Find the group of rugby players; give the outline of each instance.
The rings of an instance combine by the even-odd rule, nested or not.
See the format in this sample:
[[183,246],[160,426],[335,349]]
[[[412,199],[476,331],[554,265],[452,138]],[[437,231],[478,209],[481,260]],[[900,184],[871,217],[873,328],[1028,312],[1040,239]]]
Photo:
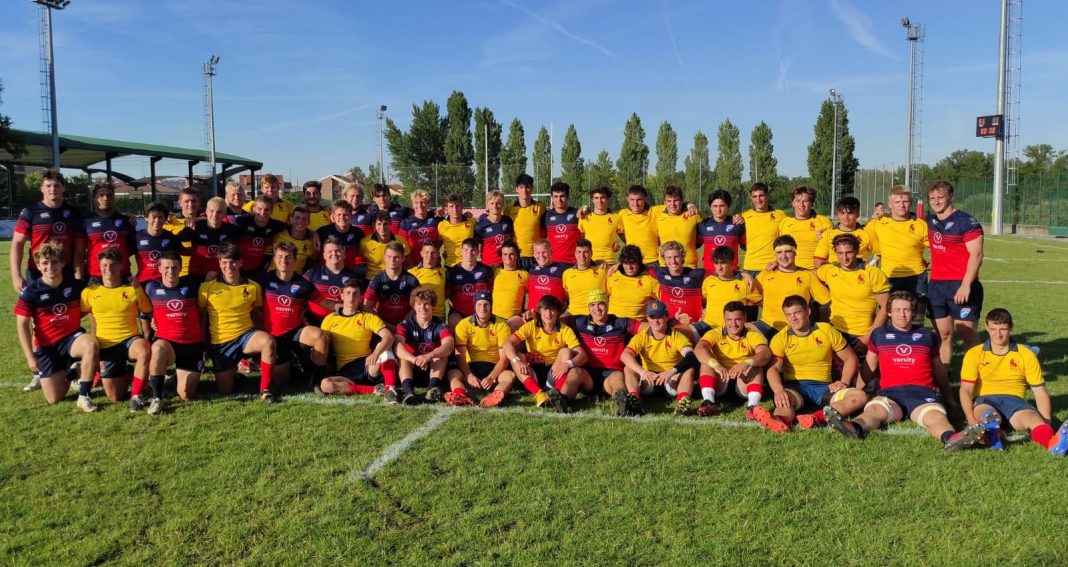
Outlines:
[[[732,194],[718,189],[708,197],[708,213],[685,201],[679,187],[665,187],[662,204],[651,205],[644,187],[630,186],[625,209],[610,211],[611,188],[592,188],[589,207],[572,208],[568,184],[553,184],[549,206],[532,198],[533,179],[524,173],[515,180],[516,200],[508,206],[499,190],[488,193],[485,213],[474,219],[454,193],[435,211],[425,191],[412,192],[410,209],[393,202],[387,186],[373,186],[373,204],[364,204],[362,188],[350,184],[330,209],[322,208],[320,184],[307,182],[300,206],[280,199],[278,178],[263,176],[260,195],[250,202],[238,183],[208,201],[202,215],[198,190],[182,190],[177,215],[159,203],[147,207],[145,230],[114,209],[114,190],[105,184],[94,191],[95,213],[87,218],[63,200],[63,176],[47,171],[42,182],[43,201],[22,210],[14,233],[11,261],[20,344],[35,379],[26,389],[42,388],[48,402],[56,404],[77,381],[79,409],[96,411],[90,395],[96,380],[113,402],[129,394],[131,411],[162,412],[165,376],[173,365],[178,397],[194,396],[206,361],[210,360],[219,393],[233,392],[239,376],[258,361],[260,398],[271,403],[293,376],[307,378],[317,394],[379,394],[392,403],[499,406],[518,384],[541,406],[568,413],[579,394],[610,397],[617,416],[644,414],[643,399],[661,393],[673,398],[675,414],[718,415],[720,399],[734,394],[744,400],[746,417],[777,433],[826,425],[853,439],[906,417],[924,427],[949,450],[1000,445],[1004,421],[1056,455],[1068,450],[1068,426],[1053,430],[1051,404],[1035,353],[1011,339],[1012,317],[1005,309],[994,309],[984,318],[989,340],[979,343],[983,231],[975,218],[953,207],[953,185],[941,180],[928,187],[929,216],[917,219],[907,187],[891,188],[887,213],[858,225],[859,201],[849,195],[835,203],[836,226],[813,210],[815,191],[804,185],[792,190],[793,214],[769,208],[769,187],[758,182],[749,189],[752,208],[732,214]],[[955,333],[965,346],[958,397],[953,395],[948,376]],[[968,424],[957,432],[946,414],[958,401]],[[31,251],[23,277],[22,261],[27,240]],[[1024,400],[1029,385],[1036,405]],[[770,408],[761,405],[768,387]],[[922,325],[925,311],[934,328]]]

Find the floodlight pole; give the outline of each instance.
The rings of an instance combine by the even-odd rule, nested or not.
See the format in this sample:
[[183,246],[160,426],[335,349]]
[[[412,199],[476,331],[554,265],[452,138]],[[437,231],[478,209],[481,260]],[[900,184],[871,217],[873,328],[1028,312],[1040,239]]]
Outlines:
[[838,155],[839,137],[839,105],[841,101],[841,97],[833,87],[829,92],[832,103],[834,106],[834,114],[832,164],[831,195],[830,203],[831,209],[831,215],[833,216],[836,197],[839,181],[839,159]]
[[216,147],[214,125],[213,92],[213,81],[212,79],[215,74],[215,67],[219,61],[219,57],[213,55],[208,61],[203,64],[203,72],[206,80],[208,104],[208,111],[209,161],[211,173],[211,195],[218,196],[217,178],[216,171]]
[[380,105],[380,106],[376,114],[376,122],[378,133],[377,139],[378,145],[378,156],[379,182],[383,184],[386,184],[384,169],[383,138],[383,122],[384,114],[387,109],[387,105]]
[[36,4],[45,7],[48,50],[48,70],[50,103],[53,168],[58,172],[61,168],[61,159],[58,124],[57,119],[57,104],[54,59],[54,46],[52,26],[52,10],[62,10],[70,4],[70,0],[34,0]]
[[914,102],[915,54],[917,42],[923,37],[922,25],[914,24],[907,18],[902,18],[902,25],[906,30],[910,48],[909,61],[910,73],[909,77],[907,115],[906,146],[905,175],[904,184],[911,192],[913,152],[913,130],[915,118]]
[[993,193],[992,205],[991,234],[1000,236],[1003,232],[1002,212],[1003,204],[1003,195],[1005,187],[1005,142],[1004,138],[1005,126],[1005,101],[1007,58],[1008,24],[1008,0],[1002,0],[998,66],[997,93],[997,106],[996,113],[1002,117],[1002,134],[995,137]]

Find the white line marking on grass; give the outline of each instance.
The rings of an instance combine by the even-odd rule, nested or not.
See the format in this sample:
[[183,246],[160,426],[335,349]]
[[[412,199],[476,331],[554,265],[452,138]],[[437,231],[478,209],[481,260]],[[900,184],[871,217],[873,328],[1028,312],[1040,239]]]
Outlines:
[[1001,243],[1032,247],[1044,247],[1063,250],[1068,249],[1068,246],[1065,246],[1064,241],[1052,238],[1039,238],[1011,236],[999,236],[985,235],[985,239]]
[[382,454],[365,469],[351,474],[348,479],[351,482],[359,480],[372,478],[378,471],[398,458],[417,441],[427,435],[440,426],[452,416],[456,410],[450,408],[436,411],[432,417],[427,422],[384,450]]
[[996,284],[1061,284],[1059,285],[1068,284],[1068,281],[1058,280],[981,280],[981,283],[985,284],[989,283]]

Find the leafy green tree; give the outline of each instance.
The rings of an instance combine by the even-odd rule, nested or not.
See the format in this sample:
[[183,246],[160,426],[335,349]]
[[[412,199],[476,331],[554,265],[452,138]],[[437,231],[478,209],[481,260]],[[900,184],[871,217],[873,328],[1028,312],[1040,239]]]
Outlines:
[[603,186],[614,187],[617,193],[625,190],[630,186],[624,187],[615,186],[616,174],[614,165],[607,150],[602,149],[595,160],[589,163],[588,175],[589,183],[591,187]]
[[[818,201],[827,202],[830,198],[830,191],[832,184],[835,124],[835,110],[834,105],[829,99],[822,102],[819,115],[814,126],[814,141],[809,145],[807,164],[812,186],[818,190]],[[849,194],[853,192],[859,162],[854,156],[855,141],[849,132],[848,112],[843,102],[838,108],[839,136],[839,184],[843,194]]]
[[714,172],[715,188],[723,188],[737,195],[741,188],[741,182],[744,168],[742,156],[740,150],[740,131],[728,118],[720,124],[717,137],[718,145],[718,155]]
[[493,112],[488,108],[483,107],[475,110],[474,115],[475,133],[474,131],[475,144],[476,184],[484,184],[487,166],[490,189],[500,186],[501,145],[502,125],[496,121]]
[[539,131],[533,147],[534,192],[540,194],[547,194],[552,181],[551,173],[552,157],[552,152],[551,143],[547,129],[543,125]]
[[1019,175],[1031,175],[1045,173],[1053,170],[1053,166],[1064,153],[1054,150],[1052,145],[1044,143],[1026,146],[1022,152],[1025,159],[1019,166]]
[[[25,149],[22,143],[13,139],[11,130],[12,122],[11,118],[0,113],[0,148],[14,156],[18,156],[24,153]],[[0,81],[0,105],[3,102],[2,95],[4,88],[2,81]]]
[[506,143],[501,153],[502,186],[511,189],[517,176],[527,171],[527,161],[525,139],[525,133],[522,123],[516,118],[511,122]]
[[444,149],[445,141],[448,131],[448,120],[440,116],[440,107],[432,101],[425,101],[421,107],[413,104],[412,111],[412,120],[408,132],[401,131],[392,120],[387,117],[384,135],[391,158],[393,172],[408,191],[418,188],[432,188],[438,180],[438,167],[446,163]]
[[709,140],[699,129],[694,137],[694,141],[690,153],[684,160],[685,177],[684,182],[684,191],[688,200],[699,204],[701,195],[708,194],[713,186],[714,178],[714,173],[710,165]]
[[[942,179],[954,182],[969,180],[988,180],[993,178],[994,166],[994,154],[962,149],[953,152],[939,161],[932,167],[930,180]],[[921,189],[913,187],[914,190]]]
[[447,116],[448,130],[445,139],[445,164],[442,188],[444,193],[458,192],[470,204],[475,194],[473,165],[474,153],[472,144],[471,123],[472,113],[465,96],[461,91],[454,91],[449,97],[447,105],[448,111]]
[[655,171],[655,179],[647,182],[648,188],[655,201],[661,200],[664,188],[669,185],[678,185],[681,178],[678,174],[677,167],[678,158],[677,135],[668,121],[664,121],[659,128],[656,143],[656,149],[657,157]]
[[644,183],[644,177],[648,169],[649,149],[645,142],[645,133],[639,117],[636,113],[632,113],[625,126],[623,143],[616,164],[616,172],[617,186],[624,190],[631,185]]
[[754,128],[751,134],[751,143],[749,147],[749,168],[751,184],[762,181],[769,185],[778,179],[777,160],[774,156],[773,134],[771,128],[763,121]]
[[581,154],[581,146],[575,126],[571,123],[566,132],[561,149],[561,180],[571,186],[573,199],[577,202],[585,202],[581,196],[587,190],[585,175],[585,164]]

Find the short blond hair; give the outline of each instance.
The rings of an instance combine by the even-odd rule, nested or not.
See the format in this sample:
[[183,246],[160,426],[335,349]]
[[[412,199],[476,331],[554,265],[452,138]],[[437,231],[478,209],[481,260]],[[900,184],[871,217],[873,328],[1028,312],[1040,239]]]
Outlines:
[[906,195],[911,197],[911,192],[909,188],[903,185],[895,185],[889,190],[889,195],[893,196],[897,196]]
[[410,198],[413,203],[417,199],[424,199],[429,200],[429,195],[427,191],[420,189],[412,192]]
[[225,200],[220,197],[213,197],[208,200],[206,204],[206,208],[214,205],[217,209],[225,210],[227,206]]
[[229,195],[236,193],[240,190],[243,190],[243,186],[236,182],[231,181],[226,184],[225,189],[225,194]]
[[50,260],[54,262],[63,262],[63,248],[62,244],[54,242],[45,242],[38,247],[33,253],[34,260],[39,263],[45,260]]
[[666,251],[676,251],[685,257],[685,249],[682,244],[676,241],[669,241],[660,246],[659,251],[660,255],[666,255]]

